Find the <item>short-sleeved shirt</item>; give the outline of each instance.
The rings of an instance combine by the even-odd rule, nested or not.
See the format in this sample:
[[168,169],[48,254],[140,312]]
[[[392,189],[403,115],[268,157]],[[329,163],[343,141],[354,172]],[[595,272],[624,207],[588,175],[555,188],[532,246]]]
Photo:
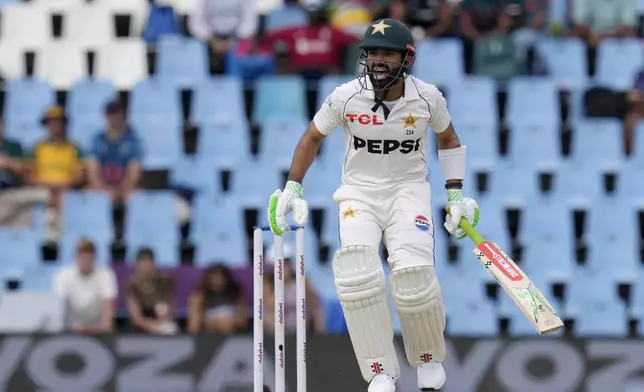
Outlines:
[[135,301],[140,306],[143,316],[147,318],[156,318],[156,306],[161,303],[170,304],[173,300],[175,287],[174,282],[170,276],[160,273],[156,273],[152,278],[145,279],[135,275],[128,279],[126,286],[127,299]]
[[89,156],[98,160],[100,167],[103,181],[109,185],[116,186],[122,183],[126,175],[128,165],[133,162],[139,162],[142,158],[142,149],[140,141],[133,130],[129,129],[119,140],[110,140],[105,132],[101,132],[94,137]]
[[36,144],[31,153],[31,158],[35,165],[35,176],[40,181],[56,184],[65,185],[72,182],[76,172],[81,164],[82,154],[81,150],[73,143],[68,141],[55,141],[45,140]]
[[[371,110],[375,103],[373,91],[362,89],[359,80],[355,79],[337,88],[327,98],[313,120],[314,124],[322,134],[327,135],[339,127],[343,127],[345,135],[345,155],[342,173],[342,183],[346,185],[377,187],[393,186],[400,183],[426,181],[427,171],[426,155],[427,143],[427,128],[431,127],[436,134],[446,130],[451,121],[446,102],[441,92],[434,85],[428,84],[410,75],[404,82],[404,96],[391,106],[390,113],[386,121],[381,107],[375,113]],[[371,82],[367,80],[367,87],[371,88]]]
[[574,0],[573,5],[573,20],[575,24],[586,25],[593,31],[597,33],[607,33],[612,31],[620,25],[631,27],[635,27],[637,24],[638,13],[637,12],[637,4],[635,0]]
[[116,277],[114,273],[110,268],[102,267],[95,267],[95,270],[89,275],[82,275],[76,266],[70,266],[62,268],[55,277],[54,284],[54,290],[55,294],[64,300],[68,306],[70,326],[73,328],[82,327],[96,327],[100,325],[100,321],[103,301],[115,299],[117,294],[117,288]]
[[[18,159],[23,158],[23,151],[21,146],[19,143],[6,139],[0,141],[0,155],[6,155],[11,158]],[[18,186],[20,185],[20,177],[15,173],[9,170],[0,170],[0,189]]]

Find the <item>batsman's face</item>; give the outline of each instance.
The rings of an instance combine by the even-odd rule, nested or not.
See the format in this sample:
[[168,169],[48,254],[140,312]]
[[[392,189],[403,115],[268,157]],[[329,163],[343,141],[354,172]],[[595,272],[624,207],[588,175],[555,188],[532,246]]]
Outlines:
[[380,49],[372,49],[367,51],[367,68],[373,80],[381,81],[397,75],[402,65],[402,53],[400,52]]

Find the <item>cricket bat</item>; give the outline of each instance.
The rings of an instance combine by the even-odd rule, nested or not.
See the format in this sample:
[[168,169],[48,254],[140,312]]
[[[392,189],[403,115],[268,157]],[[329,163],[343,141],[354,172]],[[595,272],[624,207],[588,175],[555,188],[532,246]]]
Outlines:
[[547,334],[563,328],[564,324],[554,309],[542,293],[508,255],[495,244],[484,239],[465,219],[461,218],[460,226],[475,244],[473,252],[486,269],[490,272],[503,289],[512,299],[541,335]]

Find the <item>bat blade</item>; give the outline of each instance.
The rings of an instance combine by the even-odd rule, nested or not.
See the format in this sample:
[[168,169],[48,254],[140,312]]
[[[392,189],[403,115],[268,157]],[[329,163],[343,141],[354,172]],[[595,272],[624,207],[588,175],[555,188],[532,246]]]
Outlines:
[[508,255],[495,244],[485,240],[472,251],[477,258],[492,275],[503,289],[512,299],[541,335],[547,334],[563,328],[564,324],[557,314],[555,310],[542,293]]

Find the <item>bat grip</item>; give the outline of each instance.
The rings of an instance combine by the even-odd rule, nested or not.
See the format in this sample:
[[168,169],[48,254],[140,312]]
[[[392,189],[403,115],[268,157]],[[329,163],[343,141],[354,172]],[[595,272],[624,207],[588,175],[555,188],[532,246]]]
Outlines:
[[459,226],[468,236],[475,244],[477,246],[484,242],[485,242],[485,240],[472,225],[470,225],[466,218],[461,218]]

